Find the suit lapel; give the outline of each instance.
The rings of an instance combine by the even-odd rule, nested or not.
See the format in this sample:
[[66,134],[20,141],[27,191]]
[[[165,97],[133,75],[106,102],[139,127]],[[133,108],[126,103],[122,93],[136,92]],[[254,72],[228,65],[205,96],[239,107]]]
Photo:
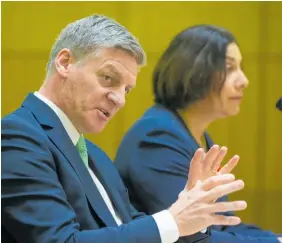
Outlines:
[[189,141],[189,144],[186,145],[191,148],[192,152],[191,156],[192,155],[193,156],[196,151],[199,147],[199,145],[196,141],[194,137],[192,135],[189,129],[182,118],[179,114],[179,113],[175,111],[171,111],[174,116],[174,119],[176,119],[180,126],[181,127],[182,127],[184,134],[186,134],[190,137],[186,140]]
[[[130,210],[129,212],[129,207],[127,207],[118,190],[113,179],[116,175],[112,173],[112,168],[108,169],[105,165],[104,160],[106,163],[105,159],[105,155],[100,152],[96,153],[92,149],[88,149],[88,151],[90,159],[90,165],[95,173],[99,180],[102,184],[107,192],[114,206],[114,208],[118,213],[123,223],[127,223],[127,222],[131,221]],[[112,163],[111,160],[110,163]]]
[[213,145],[214,144],[212,140],[209,135],[205,132],[205,137],[207,145],[207,149],[209,150]]
[[26,107],[31,110],[31,111],[42,126],[49,138],[65,157],[71,165],[75,172],[79,178],[82,184],[89,202],[93,209],[104,223],[108,226],[115,226],[117,225],[98,190],[88,171],[79,155],[79,154],[68,135],[62,124],[57,116],[48,105],[47,105],[32,94],[30,94],[22,105]]

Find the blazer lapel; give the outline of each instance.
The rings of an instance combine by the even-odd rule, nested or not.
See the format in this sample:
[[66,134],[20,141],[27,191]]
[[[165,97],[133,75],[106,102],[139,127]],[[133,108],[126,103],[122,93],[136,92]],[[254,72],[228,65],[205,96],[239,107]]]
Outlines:
[[179,114],[178,112],[174,111],[172,111],[172,112],[174,116],[178,122],[181,128],[182,126],[184,134],[188,134],[186,135],[190,137],[186,140],[190,142],[189,145],[187,143],[187,146],[190,146],[190,147],[193,152],[192,157],[196,151],[199,147],[199,145],[196,141],[194,137],[192,135],[189,129],[182,118]]
[[209,133],[205,132],[205,137],[207,145],[207,149],[209,150],[214,144],[212,140],[208,134]]
[[105,203],[102,197],[90,175],[74,145],[68,135],[65,129],[57,116],[50,107],[36,97],[32,94],[30,94],[25,101],[23,105],[32,111],[36,118],[43,127],[46,133],[50,139],[54,144],[61,152],[69,162],[82,183],[84,189],[87,197],[93,209],[104,223],[108,226],[115,226],[117,225]]
[[111,170],[109,170],[105,167],[104,163],[105,157],[103,154],[99,153],[94,153],[93,149],[88,149],[90,160],[90,166],[93,167],[95,174],[98,178],[104,187],[108,194],[110,198],[115,210],[117,210],[118,213],[120,218],[121,218],[123,223],[127,223],[127,222],[131,221],[131,216],[129,206],[131,205],[126,205],[114,183],[115,183],[112,178],[117,175],[112,174]]

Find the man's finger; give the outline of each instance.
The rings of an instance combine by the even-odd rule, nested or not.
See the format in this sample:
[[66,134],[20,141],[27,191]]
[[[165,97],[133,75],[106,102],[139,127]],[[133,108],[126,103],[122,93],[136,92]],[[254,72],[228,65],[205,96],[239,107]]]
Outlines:
[[211,169],[209,170],[213,171],[217,171],[221,164],[223,160],[227,153],[227,147],[224,146],[220,148],[218,155],[211,165]]
[[213,162],[214,162],[217,157],[219,153],[219,146],[217,145],[213,145],[210,149],[206,154],[202,162],[203,164],[204,162],[203,166],[203,170],[208,171],[210,171],[212,167]]
[[221,174],[217,175],[210,177],[203,181],[201,185],[202,189],[206,191],[211,190],[211,189],[224,184],[229,183],[235,180],[235,176],[232,174]]
[[201,174],[201,163],[202,159],[205,154],[204,149],[200,148],[201,149],[197,149],[190,163],[189,173],[187,181],[185,188],[186,190],[190,190],[196,183],[198,179],[199,181]]
[[210,224],[215,225],[236,225],[240,224],[241,220],[239,217],[233,216],[216,215],[213,215],[211,219],[212,223]]
[[222,174],[226,173],[230,173],[236,166],[238,163],[240,159],[241,158],[237,155],[234,156],[229,160],[227,164],[223,166],[219,172]]
[[207,202],[215,201],[216,200],[221,197],[229,194],[240,190],[244,188],[244,182],[241,180],[238,180],[234,181],[217,186],[213,188],[206,192],[206,194],[204,197]]
[[230,202],[219,202],[207,205],[201,209],[201,212],[211,214],[218,213],[222,213],[232,211],[238,211],[245,210],[247,207],[247,205],[246,201],[234,201]]

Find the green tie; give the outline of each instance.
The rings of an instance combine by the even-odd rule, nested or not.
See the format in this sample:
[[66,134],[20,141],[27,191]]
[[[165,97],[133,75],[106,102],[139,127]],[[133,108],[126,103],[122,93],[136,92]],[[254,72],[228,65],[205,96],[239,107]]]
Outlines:
[[88,156],[87,149],[84,137],[82,136],[84,135],[80,135],[79,139],[76,145],[76,147],[80,155],[80,156],[84,163],[87,168],[89,168],[88,161]]

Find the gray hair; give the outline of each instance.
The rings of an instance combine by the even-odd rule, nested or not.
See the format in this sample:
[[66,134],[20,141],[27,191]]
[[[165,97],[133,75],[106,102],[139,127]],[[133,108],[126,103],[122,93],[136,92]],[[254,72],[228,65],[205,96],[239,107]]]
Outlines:
[[70,49],[75,58],[79,60],[95,52],[101,48],[115,48],[124,50],[133,55],[140,66],[146,64],[146,55],[138,41],[126,28],[118,23],[114,20],[102,15],[94,15],[78,20],[66,26],[61,32],[53,46],[50,54],[46,69],[48,75],[53,67],[54,61],[58,53],[64,48]]

